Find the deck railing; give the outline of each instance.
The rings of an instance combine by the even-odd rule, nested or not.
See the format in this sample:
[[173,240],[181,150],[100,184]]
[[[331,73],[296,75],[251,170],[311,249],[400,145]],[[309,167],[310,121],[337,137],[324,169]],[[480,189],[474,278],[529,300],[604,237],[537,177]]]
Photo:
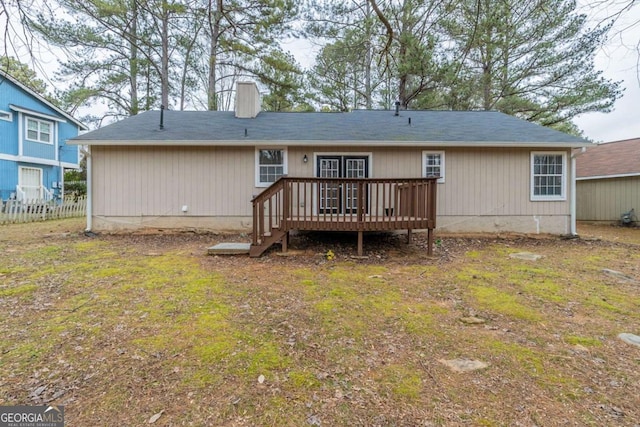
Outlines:
[[342,231],[358,231],[358,252],[362,253],[362,232],[375,231],[408,230],[410,236],[411,230],[426,229],[429,234],[429,253],[431,253],[432,232],[436,224],[436,198],[437,178],[378,179],[374,178],[305,178],[283,177],[253,199],[253,253],[258,255],[272,244],[282,239],[284,251],[289,230]]

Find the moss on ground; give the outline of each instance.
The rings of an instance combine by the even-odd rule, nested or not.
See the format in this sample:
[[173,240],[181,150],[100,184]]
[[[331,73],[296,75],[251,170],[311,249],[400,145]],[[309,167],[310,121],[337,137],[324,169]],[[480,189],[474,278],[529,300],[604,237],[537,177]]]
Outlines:
[[[638,251],[629,246],[519,240],[487,243],[464,239],[458,249],[448,240],[434,259],[418,255],[365,259],[267,256],[260,259],[208,257],[203,254],[210,241],[198,235],[104,236],[88,239],[79,234],[62,238],[30,239],[5,247],[9,256],[0,269],[1,326],[7,335],[0,345],[0,399],[9,404],[30,399],[29,392],[46,384],[45,399],[64,391],[53,403],[67,404],[70,423],[81,425],[109,417],[114,425],[144,424],[154,414],[164,410],[159,422],[166,424],[220,425],[465,425],[553,425],[559,418],[576,425],[603,425],[640,417],[634,398],[640,393],[631,350],[614,337],[624,328],[631,329],[639,322],[637,286],[603,275],[603,267],[637,276]],[[477,359],[490,363],[486,370],[461,374],[451,372],[436,360],[454,357]],[[510,259],[511,252],[540,252],[544,257],[535,262]],[[485,325],[464,325],[458,319],[473,313],[486,319]],[[626,416],[614,418],[616,407]]]
[[481,309],[504,315],[516,319],[532,322],[539,322],[543,317],[535,310],[526,305],[520,298],[512,294],[493,287],[477,285],[473,285],[468,288]]
[[420,374],[420,369],[409,364],[394,364],[386,366],[379,371],[376,376],[376,380],[380,385],[384,393],[390,398],[402,402],[410,402],[418,400],[423,392],[422,378]]

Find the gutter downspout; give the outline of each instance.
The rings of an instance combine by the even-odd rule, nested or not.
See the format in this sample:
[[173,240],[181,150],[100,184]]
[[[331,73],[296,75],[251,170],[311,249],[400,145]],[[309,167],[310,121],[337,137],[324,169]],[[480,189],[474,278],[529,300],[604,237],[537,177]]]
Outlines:
[[64,189],[65,185],[64,178],[64,170],[62,164],[62,154],[63,146],[61,146],[58,140],[59,147],[58,145],[58,159],[59,175],[58,188],[60,200],[60,204],[64,204]]
[[571,180],[570,213],[570,232],[571,236],[577,236],[577,206],[576,183],[576,158],[577,156],[586,152],[586,147],[582,147],[579,153],[572,152],[570,157],[571,159]]
[[86,232],[92,232],[92,165],[91,146],[89,145],[86,150],[85,155],[87,158],[87,189],[86,212],[87,217],[86,220]]
[[576,213],[576,158],[572,153],[571,158],[571,175],[572,173],[571,182],[570,210],[570,232],[571,236],[577,236]]

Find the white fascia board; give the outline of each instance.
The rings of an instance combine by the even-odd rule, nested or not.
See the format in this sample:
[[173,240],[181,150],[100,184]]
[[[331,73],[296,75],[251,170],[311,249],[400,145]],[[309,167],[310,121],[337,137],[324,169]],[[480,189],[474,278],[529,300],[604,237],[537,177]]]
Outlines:
[[254,147],[279,145],[291,147],[302,146],[352,146],[375,147],[437,147],[442,148],[465,147],[494,147],[539,149],[556,148],[576,148],[589,145],[592,143],[557,143],[535,142],[526,143],[510,142],[483,142],[466,141],[462,142],[452,141],[379,141],[361,140],[357,141],[349,140],[223,140],[147,140],[143,141],[137,140],[86,140],[75,138],[67,141],[68,145],[122,146],[236,146],[247,146]]
[[606,175],[597,176],[579,177],[576,178],[577,181],[588,180],[604,179],[615,178],[622,178],[640,176],[640,173],[630,173],[626,174]]
[[74,169],[80,169],[80,165],[79,163],[75,164],[77,163],[62,162],[61,165],[63,168]]
[[8,106],[11,110],[32,116],[48,120],[58,122],[65,123],[68,121],[58,117],[47,114],[32,110],[24,108],[11,104]]
[[4,154],[0,154],[0,160],[4,160],[11,161],[43,165],[54,166],[61,166],[64,168],[70,168],[77,169],[80,167],[79,163],[60,162],[55,160],[38,158],[36,157],[23,156],[19,156]]

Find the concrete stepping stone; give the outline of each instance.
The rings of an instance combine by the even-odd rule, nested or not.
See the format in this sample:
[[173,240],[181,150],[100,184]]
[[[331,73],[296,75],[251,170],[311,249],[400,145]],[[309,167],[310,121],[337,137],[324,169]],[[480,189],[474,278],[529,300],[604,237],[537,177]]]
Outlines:
[[542,258],[542,255],[536,254],[529,252],[521,252],[517,253],[513,253],[509,255],[510,258],[517,259],[532,261],[536,261],[541,258]]
[[251,243],[236,243],[228,242],[226,243],[220,243],[214,246],[208,248],[208,255],[230,255],[249,254]]
[[459,319],[462,323],[466,324],[471,325],[483,324],[487,322],[486,319],[474,316],[466,316],[468,317],[463,317]]
[[630,333],[619,333],[618,338],[627,343],[633,345],[640,347],[640,336],[635,335]]
[[636,284],[639,282],[633,278],[619,271],[614,270],[606,268],[602,270],[604,274],[615,278],[623,282],[626,282]]
[[463,359],[457,358],[459,359],[445,360],[440,358],[439,362],[450,368],[453,372],[469,372],[487,368],[489,366],[487,363],[477,360]]

